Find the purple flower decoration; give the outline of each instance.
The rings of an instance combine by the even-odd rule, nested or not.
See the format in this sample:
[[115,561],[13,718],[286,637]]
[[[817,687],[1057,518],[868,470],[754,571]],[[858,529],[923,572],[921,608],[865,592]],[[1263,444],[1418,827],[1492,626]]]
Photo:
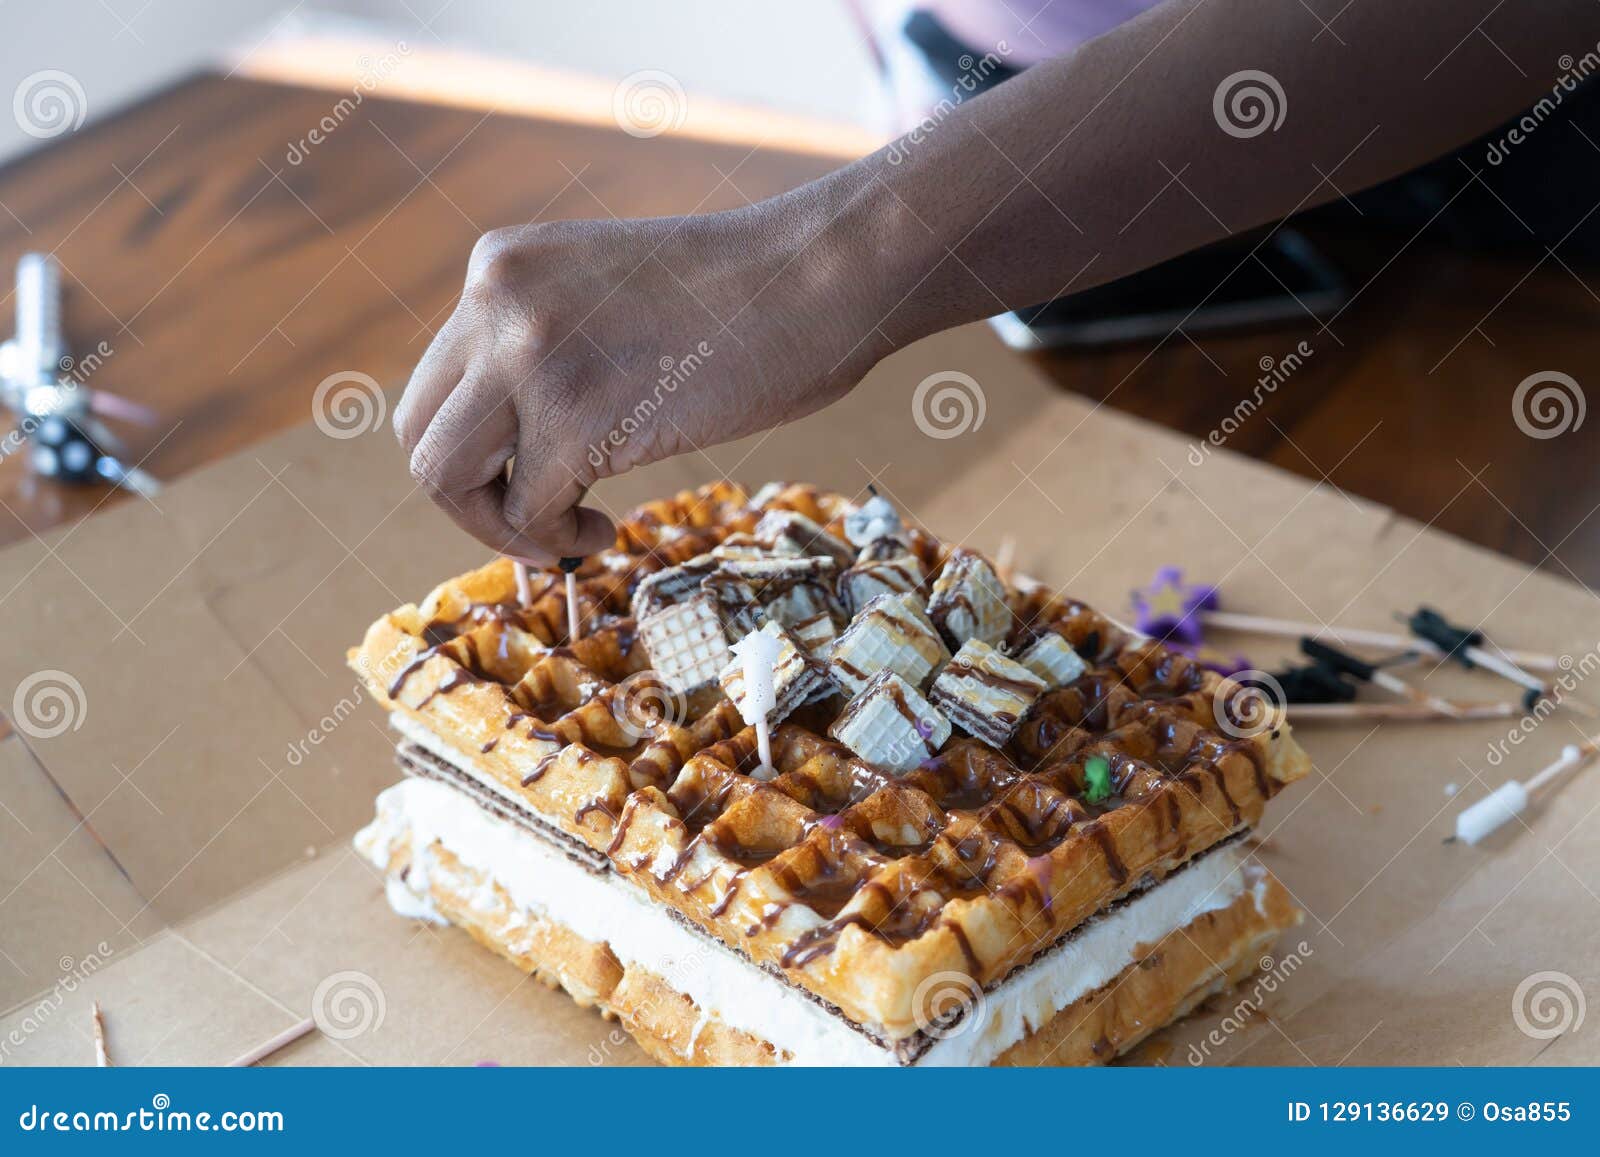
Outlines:
[[1198,612],[1216,609],[1220,603],[1216,586],[1205,584],[1184,584],[1182,568],[1168,566],[1158,569],[1150,586],[1132,591],[1132,602],[1138,629],[1158,640],[1196,648],[1202,643],[1203,627]]

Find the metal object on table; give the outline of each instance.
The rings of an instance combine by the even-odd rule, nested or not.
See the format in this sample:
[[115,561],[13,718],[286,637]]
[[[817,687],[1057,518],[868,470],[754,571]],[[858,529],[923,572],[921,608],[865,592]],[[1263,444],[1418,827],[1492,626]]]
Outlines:
[[155,478],[130,462],[120,439],[95,413],[97,393],[75,378],[61,375],[74,364],[68,356],[61,323],[62,296],[59,269],[49,254],[27,253],[18,261],[15,285],[16,335],[0,345],[0,402],[16,416],[19,424],[6,440],[19,448],[26,444],[30,467],[40,476],[71,483],[108,482],[149,498],[161,487]]

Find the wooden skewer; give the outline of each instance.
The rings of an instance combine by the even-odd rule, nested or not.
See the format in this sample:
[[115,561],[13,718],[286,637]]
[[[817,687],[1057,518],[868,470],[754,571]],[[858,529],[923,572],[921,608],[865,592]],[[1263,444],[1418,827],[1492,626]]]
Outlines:
[[[1204,624],[1227,630],[1295,638],[1304,637],[1324,637],[1344,646],[1363,646],[1390,649],[1412,649],[1442,658],[1445,653],[1436,645],[1420,637],[1357,628],[1333,627],[1226,611],[1202,611],[1199,616]],[[1563,670],[1557,657],[1538,653],[1497,648],[1504,657],[1525,670],[1559,671]]]
[[1448,702],[1453,712],[1442,713],[1431,705],[1407,701],[1382,703],[1336,703],[1290,704],[1287,709],[1289,721],[1295,723],[1366,721],[1428,721],[1447,720],[1466,721],[1515,717],[1523,711],[1518,704],[1493,702]]
[[567,641],[569,645],[578,640],[581,632],[581,622],[575,574],[576,570],[582,565],[582,557],[564,557],[559,560],[559,567],[565,574],[565,584],[567,607],[568,637]]
[[307,1017],[258,1045],[231,1061],[227,1067],[250,1067],[313,1031],[316,1027],[315,1019]]
[[102,1010],[99,1001],[95,1000],[92,1005],[92,1023],[96,1062],[96,1066],[101,1068],[114,1067],[110,1059],[107,1044]]

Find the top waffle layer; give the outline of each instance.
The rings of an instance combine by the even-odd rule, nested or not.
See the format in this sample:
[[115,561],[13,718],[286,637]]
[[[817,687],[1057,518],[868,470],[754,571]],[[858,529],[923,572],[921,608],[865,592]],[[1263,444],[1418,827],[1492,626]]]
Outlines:
[[[622,522],[615,547],[587,559],[576,575],[582,637],[569,641],[563,575],[534,573],[528,601],[519,601],[513,563],[500,559],[377,621],[349,658],[378,700],[434,734],[466,768],[553,826],[602,852],[615,872],[727,945],[810,992],[890,1044],[927,1029],[943,974],[958,973],[988,987],[1054,944],[1087,917],[1259,819],[1265,801],[1309,767],[1281,714],[1246,689],[1028,580],[994,581],[996,605],[947,590],[950,576],[982,561],[919,530],[902,531],[891,598],[934,599],[953,658],[938,672],[911,672],[937,703],[979,678],[998,702],[1021,689],[1023,709],[950,723],[897,674],[853,685],[860,696],[894,683],[942,726],[914,719],[915,735],[935,751],[871,761],[828,735],[842,714],[864,714],[831,679],[773,730],[772,768],[760,768],[755,734],[717,683],[685,688],[657,672],[631,614],[642,581],[705,556],[749,557],[754,531],[777,520],[792,539],[820,527],[815,556],[847,550],[858,508],[846,499],[801,485],[767,486],[756,498],[726,482],[645,505]],[[884,553],[881,543],[865,545],[856,566],[817,565],[837,581],[827,600],[845,629],[846,583]],[[950,624],[970,623],[971,638],[950,635]],[[810,653],[826,655],[832,631]],[[649,585],[666,589],[683,571]]]

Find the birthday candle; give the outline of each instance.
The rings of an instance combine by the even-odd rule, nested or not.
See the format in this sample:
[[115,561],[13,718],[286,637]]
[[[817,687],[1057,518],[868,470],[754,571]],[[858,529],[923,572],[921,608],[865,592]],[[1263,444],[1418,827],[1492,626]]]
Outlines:
[[741,662],[745,693],[738,705],[744,724],[756,726],[761,768],[770,772],[772,768],[768,717],[776,708],[774,669],[781,653],[780,641],[775,635],[764,630],[751,632],[732,646],[732,652]]

